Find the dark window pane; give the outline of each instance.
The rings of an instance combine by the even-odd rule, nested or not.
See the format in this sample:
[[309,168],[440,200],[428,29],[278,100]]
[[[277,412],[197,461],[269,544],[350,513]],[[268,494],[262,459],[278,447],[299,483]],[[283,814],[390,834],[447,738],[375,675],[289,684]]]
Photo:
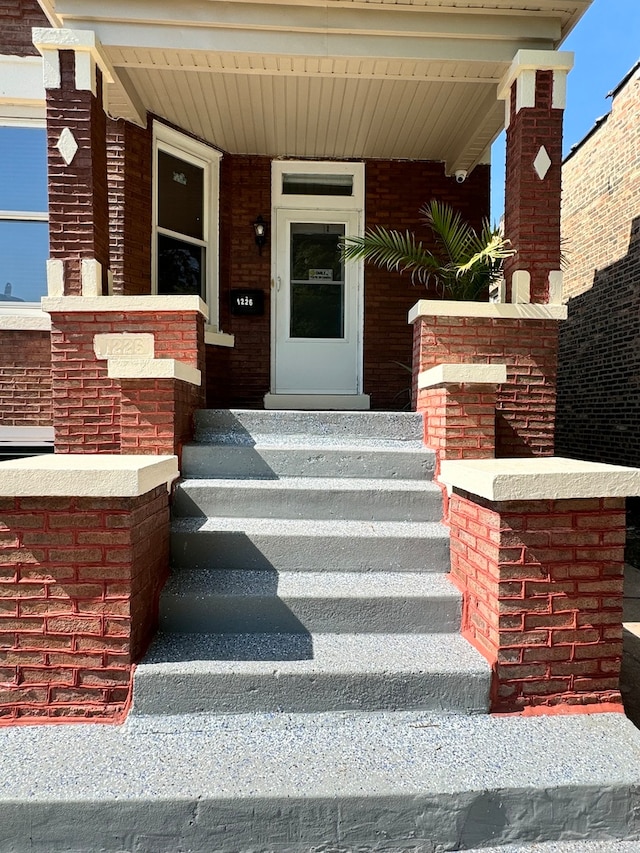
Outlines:
[[47,194],[47,165],[46,132],[45,128],[9,127],[0,127],[0,210],[47,212],[48,207]]
[[195,245],[158,234],[158,260],[157,267],[158,293],[162,295],[180,294],[185,295],[196,295],[205,299],[205,283],[204,279],[205,261],[205,249]]
[[204,193],[204,169],[159,150],[158,155],[158,225],[163,228],[198,239],[204,239],[203,228]]
[[290,337],[295,338],[344,338],[343,303],[343,293],[344,289],[342,284],[291,283],[291,308]]
[[344,276],[340,247],[340,242],[345,233],[345,225],[317,223],[293,223],[291,227],[291,280],[306,281],[342,281]]
[[353,175],[301,174],[284,174],[282,190],[283,194],[292,195],[352,196],[353,192]]
[[46,261],[49,255],[48,223],[42,222],[0,221],[0,303],[15,302],[35,302],[47,294],[46,275]]

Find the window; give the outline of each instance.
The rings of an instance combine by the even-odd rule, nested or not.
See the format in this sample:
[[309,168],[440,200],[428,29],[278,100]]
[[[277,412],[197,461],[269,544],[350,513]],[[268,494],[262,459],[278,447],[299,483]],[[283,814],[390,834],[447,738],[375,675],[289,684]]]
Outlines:
[[0,305],[6,307],[37,302],[47,293],[46,262],[49,256],[49,231],[48,220],[46,128],[35,123],[26,126],[12,125],[0,127]]
[[154,292],[161,295],[174,295],[183,294],[200,296],[209,305],[210,325],[217,326],[218,294],[218,197],[220,152],[156,121],[154,125],[154,231],[153,264]]
[[364,163],[339,161],[311,161],[277,160],[272,163],[272,202],[274,208],[353,210],[364,210],[364,188],[365,178]]

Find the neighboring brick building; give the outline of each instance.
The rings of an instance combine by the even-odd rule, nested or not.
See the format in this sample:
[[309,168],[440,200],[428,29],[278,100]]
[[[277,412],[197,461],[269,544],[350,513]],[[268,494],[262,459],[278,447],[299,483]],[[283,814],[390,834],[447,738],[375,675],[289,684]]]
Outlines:
[[613,92],[611,110],[567,157],[563,169],[562,232],[568,263],[564,278],[564,294],[568,304],[568,319],[560,328],[558,394],[557,451],[566,455],[616,464],[640,465],[640,233],[640,64],[636,65]]

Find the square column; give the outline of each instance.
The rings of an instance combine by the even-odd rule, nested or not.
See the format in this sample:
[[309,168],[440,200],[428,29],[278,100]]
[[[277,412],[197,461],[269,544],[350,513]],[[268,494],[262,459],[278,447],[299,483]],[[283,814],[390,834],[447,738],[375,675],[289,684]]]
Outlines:
[[500,85],[498,97],[505,101],[507,138],[506,153],[505,234],[517,253],[505,261],[506,297],[510,302],[560,303],[562,298],[560,224],[563,113],[566,102],[566,77],[573,64],[573,54],[568,52],[522,50],[518,52],[510,69]]
[[33,28],[33,42],[42,55],[47,108],[49,221],[50,235],[50,259],[48,263],[48,290],[50,296],[75,295],[99,296],[107,293],[109,288],[109,228],[106,131],[107,119],[103,102],[103,82],[112,77],[98,41],[93,32]]
[[505,713],[549,713],[560,707],[566,711],[621,710],[619,679],[622,651],[622,618],[626,496],[640,492],[640,470],[554,457],[541,459],[442,461],[440,479],[450,490],[451,577],[463,594],[463,634],[492,665],[491,711]]

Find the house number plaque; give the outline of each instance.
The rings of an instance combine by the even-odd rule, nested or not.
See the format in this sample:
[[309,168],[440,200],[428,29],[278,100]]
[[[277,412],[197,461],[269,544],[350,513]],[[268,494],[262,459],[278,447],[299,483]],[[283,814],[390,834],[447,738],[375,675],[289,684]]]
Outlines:
[[154,358],[154,337],[152,333],[130,334],[124,333],[120,334],[116,333],[108,334],[94,335],[94,351],[97,359],[122,358]]
[[230,295],[230,309],[232,315],[259,316],[264,315],[264,291],[257,289],[232,289]]

